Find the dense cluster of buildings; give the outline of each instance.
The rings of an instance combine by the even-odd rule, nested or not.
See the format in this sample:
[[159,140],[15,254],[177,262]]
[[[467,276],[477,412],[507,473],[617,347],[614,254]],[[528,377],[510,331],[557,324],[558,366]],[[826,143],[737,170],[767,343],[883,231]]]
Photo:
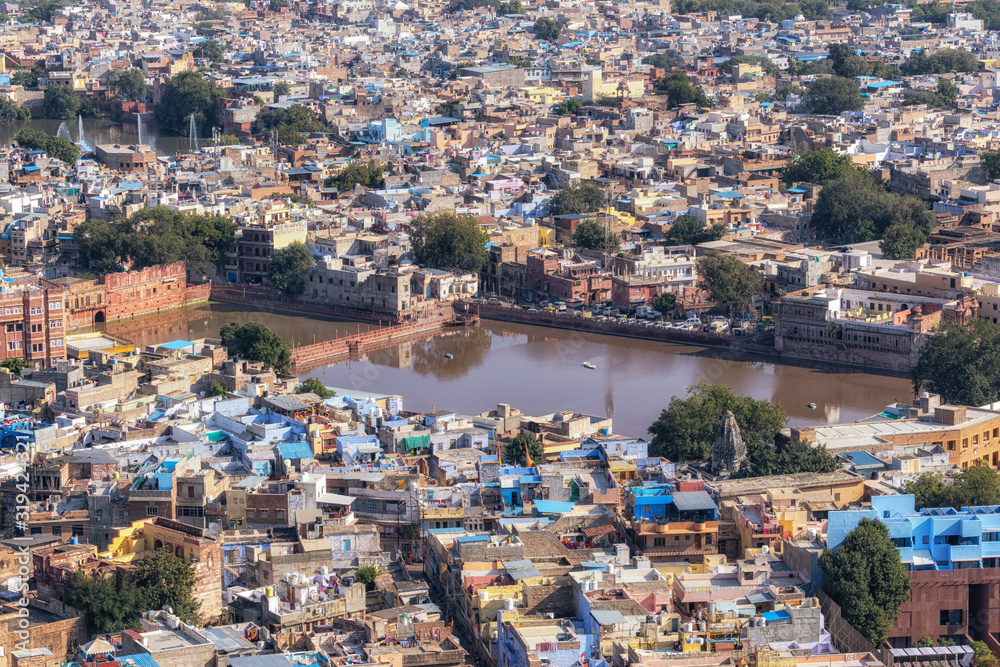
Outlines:
[[[216,298],[248,303],[276,298],[268,288],[274,255],[295,242],[305,243],[315,259],[291,308],[408,322],[432,320],[452,304],[476,298],[498,318],[518,305],[599,331],[597,305],[627,313],[672,293],[679,318],[713,310],[696,261],[709,251],[734,256],[764,277],[749,314],[768,330],[755,343],[789,356],[907,371],[939,324],[1000,318],[1000,188],[979,153],[1000,146],[996,103],[1000,55],[995,34],[953,4],[938,24],[917,19],[927,12],[891,3],[861,12],[833,6],[828,18],[773,21],[709,11],[676,15],[667,0],[587,3],[565,1],[491,4],[356,0],[226,3],[150,1],[136,4],[6,3],[0,31],[0,96],[44,113],[46,90],[61,84],[141,139],[87,144],[83,119],[56,130],[87,150],[71,165],[43,151],[8,145],[0,156],[0,361],[22,357],[31,367],[0,376],[0,667],[96,666],[187,667],[385,666],[390,667],[884,667],[971,663],[974,640],[1000,655],[1000,521],[997,507],[923,508],[898,490],[924,472],[952,475],[979,464],[1000,468],[1000,408],[948,405],[932,394],[882,407],[858,423],[791,427],[781,437],[824,446],[842,465],[836,471],[739,479],[747,453],[733,415],[722,419],[710,461],[698,466],[651,456],[646,440],[616,433],[611,418],[571,411],[537,415],[505,403],[477,414],[407,411],[402,397],[335,386],[332,398],[296,391],[301,379],[234,356],[217,340],[139,340],[73,331]],[[811,216],[822,186],[781,181],[795,153],[830,147],[880,175],[889,191],[922,197],[936,214],[936,228],[910,261],[887,260],[876,244],[819,245]],[[121,218],[151,207],[233,219],[237,231],[217,262],[156,264],[94,276],[80,262],[79,224]],[[825,593],[820,558],[864,518],[883,520],[913,583],[913,592],[881,647],[864,642]],[[151,608],[118,632],[95,635],[92,620],[69,604],[78,573],[125,582],[144,560],[165,550],[192,569],[197,613]],[[856,78],[865,108],[831,117],[808,114],[801,93],[835,44],[849,44],[863,59],[895,65],[948,48],[972,52],[979,71]],[[427,268],[416,261],[411,223],[418,215],[444,211],[471,216],[484,233],[486,260],[480,271]],[[179,151],[161,150],[149,124],[172,78],[189,71],[221,88],[213,128],[195,126]],[[254,122],[301,105],[324,128],[284,142]],[[596,185],[607,197],[604,210],[557,214],[552,198],[581,182]],[[711,109],[669,100],[660,81],[670,73],[683,75],[716,103]],[[615,252],[578,247],[573,232],[592,218],[621,243]],[[149,89],[139,100],[121,100],[108,82],[127,69],[138,69]],[[720,238],[672,246],[674,224],[690,215]],[[956,99],[942,106],[905,104],[915,94],[932,94],[942,80],[955,85]],[[383,175],[352,187],[333,187],[353,164],[380,166]],[[529,433],[541,441],[542,454],[509,450],[510,439]],[[535,34],[539,18],[562,26],[551,40]],[[608,322],[640,336],[650,322]]]

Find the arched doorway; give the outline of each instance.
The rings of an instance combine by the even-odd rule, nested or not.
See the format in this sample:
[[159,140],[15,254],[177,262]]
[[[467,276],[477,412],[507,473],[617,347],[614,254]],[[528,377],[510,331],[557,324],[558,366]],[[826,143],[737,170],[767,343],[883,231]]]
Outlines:
[[158,550],[162,548],[163,544],[161,540],[155,540],[154,543],[154,550]]
[[182,546],[177,546],[175,551],[175,555],[179,558],[183,559],[184,557],[184,551]]
[[106,316],[104,311],[96,311],[94,318],[94,324],[102,323],[106,323]]

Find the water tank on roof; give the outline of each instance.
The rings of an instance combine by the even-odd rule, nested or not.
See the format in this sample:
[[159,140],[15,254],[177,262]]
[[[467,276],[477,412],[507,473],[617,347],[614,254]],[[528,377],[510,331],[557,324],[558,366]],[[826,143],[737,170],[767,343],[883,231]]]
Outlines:
[[504,601],[504,606],[505,610],[514,610],[516,607],[515,598],[506,598]]

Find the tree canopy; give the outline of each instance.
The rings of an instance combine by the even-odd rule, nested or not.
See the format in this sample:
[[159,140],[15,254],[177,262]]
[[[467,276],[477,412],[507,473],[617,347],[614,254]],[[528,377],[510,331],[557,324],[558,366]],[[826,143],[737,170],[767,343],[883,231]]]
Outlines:
[[958,89],[955,85],[943,79],[938,81],[935,92],[932,92],[920,90],[916,91],[910,90],[904,91],[905,97],[903,102],[903,106],[908,106],[925,105],[932,108],[945,107],[951,105],[957,98]]
[[222,344],[228,351],[231,356],[239,356],[246,360],[259,362],[280,372],[285,372],[289,367],[291,362],[290,349],[281,337],[262,323],[252,322],[241,325],[234,322],[223,326],[220,331],[220,336]]
[[615,252],[620,249],[621,241],[615,233],[606,233],[605,227],[598,220],[588,219],[579,223],[573,233],[573,244],[592,250],[604,250]]
[[987,172],[989,179],[994,180],[1000,178],[1000,151],[985,151],[980,154],[981,163]]
[[901,493],[914,495],[917,509],[926,508],[952,507],[959,510],[964,507],[1000,505],[1000,476],[997,471],[986,465],[977,464],[966,469],[955,476],[951,483],[946,485],[942,476],[932,472],[924,473],[903,485]]
[[544,462],[544,448],[540,441],[532,434],[520,434],[511,439],[507,444],[504,451],[503,461],[505,465],[522,466],[528,466],[527,456],[530,455],[532,466],[538,465]]
[[808,86],[804,104],[816,114],[827,115],[838,115],[845,111],[860,111],[865,105],[860,95],[860,88],[853,80],[839,76],[824,76],[814,79]]
[[302,294],[305,290],[305,274],[315,263],[312,253],[306,245],[298,240],[276,251],[268,267],[268,284],[286,298],[293,298]]
[[549,211],[551,215],[576,214],[584,214],[600,211],[605,205],[605,194],[603,189],[596,184],[588,182],[573,182],[560,190],[549,200]]
[[718,427],[726,411],[732,411],[741,430],[742,437],[748,448],[748,457],[752,450],[758,452],[772,444],[776,435],[786,424],[788,419],[782,407],[769,401],[754,399],[750,396],[734,394],[727,385],[702,383],[687,387],[687,397],[673,396],[668,407],[661,411],[659,418],[647,429],[653,437],[650,443],[650,455],[662,456],[674,461],[698,461],[707,459],[715,439]]
[[751,310],[754,295],[763,290],[764,280],[760,271],[744,263],[737,257],[712,251],[697,260],[696,266],[701,286],[708,291],[712,300],[733,314],[741,315]]
[[21,370],[32,367],[32,363],[21,357],[12,357],[0,362],[0,368],[4,368],[12,373],[18,374]]
[[709,241],[715,241],[721,239],[727,231],[726,225],[721,223],[708,227],[704,221],[691,214],[682,214],[676,218],[666,234],[666,241],[671,245],[693,245]]
[[108,80],[108,87],[110,91],[120,99],[130,101],[138,101],[142,100],[146,97],[147,89],[147,85],[142,71],[136,68],[129,68],[122,70],[116,70],[111,73]]
[[69,140],[57,137],[40,130],[36,130],[29,127],[25,127],[19,131],[15,138],[16,145],[29,150],[44,150],[50,157],[55,158],[72,165],[80,155],[80,148]]
[[366,591],[371,591],[374,587],[375,580],[380,573],[379,568],[375,563],[366,563],[359,566],[356,571],[355,576],[357,581],[365,586]]
[[[820,237],[834,243],[846,243],[865,242],[881,238],[891,226],[902,225],[911,228],[926,238],[935,223],[935,218],[923,202],[916,198],[888,193],[867,174],[857,170],[849,170],[825,186],[818,197],[812,218],[812,223]],[[890,244],[898,242],[900,230],[894,230]],[[889,245],[890,250],[897,253],[902,245]]]
[[110,221],[92,218],[77,225],[73,230],[81,265],[103,273],[143,269],[151,266],[184,261],[190,274],[204,272],[210,266],[219,262],[235,238],[236,226],[231,218],[198,214],[190,215],[165,207],[142,208],[127,219]]
[[478,273],[486,263],[488,256],[485,246],[489,236],[472,216],[460,215],[450,211],[439,211],[430,213],[424,213],[413,221],[411,235],[413,254],[420,265],[430,268],[453,269]]
[[559,36],[564,25],[556,19],[542,17],[537,19],[533,27],[534,34],[540,39],[548,41],[555,41]]
[[315,112],[300,104],[295,104],[287,108],[281,109],[275,109],[268,107],[262,109],[252,124],[251,130],[254,135],[267,137],[271,131],[276,131],[279,143],[298,145],[304,141],[302,133],[321,132],[328,130],[326,125]]
[[885,640],[903,605],[908,599],[911,585],[906,566],[901,562],[899,551],[890,539],[888,529],[882,522],[865,518],[845,538],[835,550],[827,549],[818,560],[824,575],[824,589],[833,600],[839,604],[843,618],[875,646],[880,646]]
[[643,62],[653,67],[669,70],[683,66],[683,61],[664,53],[655,53],[655,54],[644,56]]
[[677,302],[675,294],[668,292],[662,292],[656,296],[653,302],[653,308],[663,314],[668,314],[672,312],[676,309]]
[[0,122],[11,122],[19,120],[26,120],[30,118],[31,114],[29,109],[23,105],[19,105],[10,98],[3,96],[0,100]]
[[927,74],[978,72],[984,70],[984,65],[975,54],[963,49],[957,49],[945,48],[930,54],[921,53],[911,53],[908,59],[900,65],[900,72],[905,75],[912,76]]
[[215,40],[204,40],[197,45],[192,51],[192,55],[197,58],[201,58],[206,59],[213,63],[224,61],[225,53],[224,48],[222,44]]
[[798,182],[805,182],[823,185],[838,178],[849,171],[857,169],[850,155],[827,148],[807,151],[794,157],[786,164],[782,178],[783,182],[788,186]]
[[832,44],[829,49],[829,57],[833,71],[837,76],[850,79],[860,76],[871,76],[886,79],[890,79],[898,75],[897,70],[881,60],[868,60],[859,56],[855,50],[846,44]]
[[168,550],[161,548],[137,562],[136,569],[119,583],[114,577],[87,576],[80,572],[76,572],[66,598],[66,603],[83,613],[91,633],[114,633],[140,626],[140,616],[143,612],[169,605],[180,619],[186,622],[195,622],[198,618],[199,604],[193,593],[196,580],[194,567]]
[[369,188],[380,188],[384,183],[384,174],[385,166],[375,161],[354,161],[335,175],[328,177],[325,182],[325,187],[335,187],[339,190],[350,190],[359,184]]
[[947,322],[939,326],[921,349],[912,373],[914,391],[918,394],[924,391],[939,394],[944,402],[958,405],[977,406],[986,405],[1000,400],[1000,375],[996,371],[1000,358],[1000,327],[984,319],[975,318],[969,323]]
[[558,115],[577,115],[580,109],[588,104],[588,102],[575,98],[571,98],[561,102],[554,107],[554,112]]
[[312,393],[324,399],[324,400],[336,396],[336,392],[327,388],[321,381],[314,377],[310,377],[300,383],[295,389],[295,393],[299,394],[306,393]]
[[668,107],[675,107],[694,102],[695,106],[709,108],[714,106],[714,101],[705,94],[703,90],[692,85],[687,74],[680,72],[673,72],[656,81],[656,88],[666,94]]
[[156,105],[154,116],[161,126],[179,135],[186,135],[189,130],[189,118],[193,113],[199,133],[203,136],[213,128],[223,126],[218,115],[221,101],[226,97],[223,89],[205,78],[200,71],[186,71],[173,76],[164,87],[160,103]]
[[71,119],[76,119],[81,112],[82,103],[80,98],[68,84],[62,84],[51,81],[46,88],[44,95],[43,110],[45,117],[49,118],[66,120]]

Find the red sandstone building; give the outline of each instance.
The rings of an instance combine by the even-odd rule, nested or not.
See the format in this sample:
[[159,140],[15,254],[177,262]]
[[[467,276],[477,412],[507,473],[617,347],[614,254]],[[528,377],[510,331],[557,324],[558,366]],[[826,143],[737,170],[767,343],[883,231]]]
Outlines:
[[3,337],[0,361],[19,357],[24,358],[41,367],[53,366],[57,360],[65,359],[65,343],[66,321],[62,295],[64,290],[58,285],[35,284],[31,285],[5,286],[0,293],[0,333]]

